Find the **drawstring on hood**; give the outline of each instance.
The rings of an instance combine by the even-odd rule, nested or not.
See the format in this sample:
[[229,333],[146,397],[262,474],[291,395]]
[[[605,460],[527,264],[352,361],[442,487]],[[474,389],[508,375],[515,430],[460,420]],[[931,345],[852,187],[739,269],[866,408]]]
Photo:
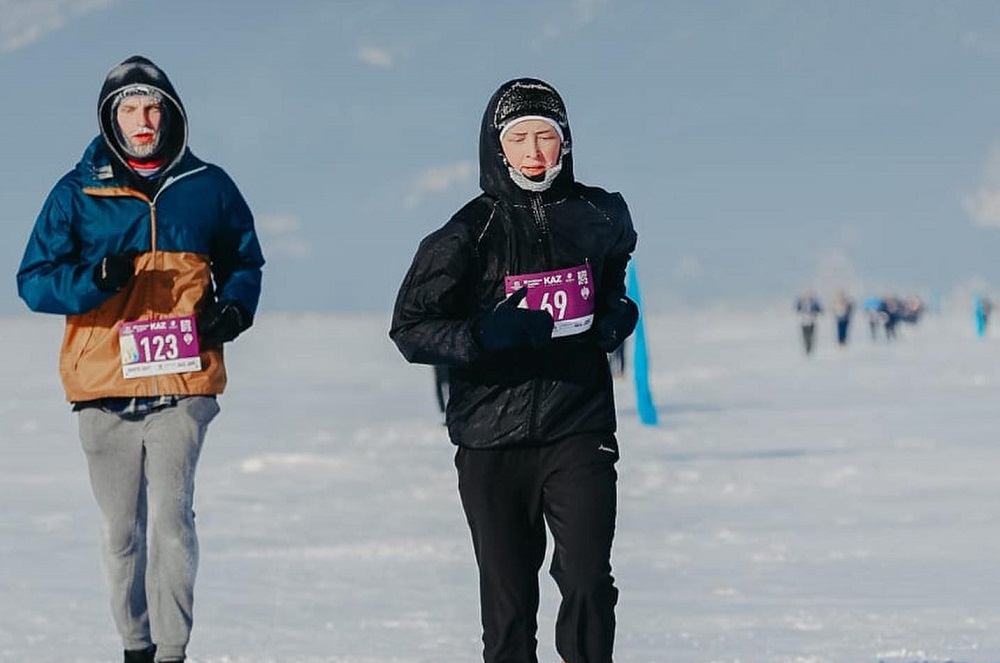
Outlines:
[[[501,199],[521,199],[528,192],[540,193],[552,189],[560,189],[574,182],[571,147],[572,139],[564,102],[556,90],[546,82],[532,78],[518,78],[503,84],[493,95],[488,103],[482,119],[480,135],[480,186],[484,192]],[[557,127],[562,139],[562,149],[559,161],[540,177],[532,178],[511,167],[504,156],[500,138],[503,132],[517,121],[531,118],[544,119]]]
[[[161,177],[171,169],[184,155],[187,143],[188,129],[186,113],[174,88],[163,70],[143,56],[132,56],[113,68],[108,74],[99,95],[98,114],[101,134],[107,147],[121,165],[141,177],[148,177],[152,165],[156,177]],[[124,99],[135,95],[149,96],[158,99],[161,105],[161,116],[158,144],[152,153],[138,158],[133,152],[126,137],[122,135],[117,119],[117,108]],[[147,167],[136,168],[135,163],[146,164]],[[154,164],[162,164],[158,169]]]

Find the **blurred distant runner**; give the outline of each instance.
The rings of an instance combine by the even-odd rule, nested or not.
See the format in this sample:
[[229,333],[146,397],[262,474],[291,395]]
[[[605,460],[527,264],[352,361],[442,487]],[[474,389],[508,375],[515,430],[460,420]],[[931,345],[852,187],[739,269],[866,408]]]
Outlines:
[[610,558],[615,525],[618,450],[612,380],[607,354],[616,350],[635,327],[639,309],[625,295],[625,270],[637,239],[622,195],[579,184],[574,178],[570,128],[563,100],[548,83],[525,77],[504,83],[493,95],[484,113],[479,139],[481,193],[421,243],[397,296],[390,335],[410,362],[449,365],[451,382],[446,421],[456,454],[460,494],[471,532],[479,569],[484,658],[487,663],[537,663],[538,574],[545,555],[547,522],[555,541],[551,571],[563,596],[556,623],[556,649],[567,663],[611,663],[618,591],[612,580]]
[[[110,70],[98,98],[99,135],[90,144],[77,166],[57,183],[46,200],[29,239],[17,277],[19,294],[33,311],[67,315],[59,370],[66,395],[78,414],[80,434],[101,519],[103,565],[110,585],[112,613],[124,645],[125,663],[184,661],[193,621],[193,594],[198,558],[193,503],[196,467],[208,425],[220,410],[215,398],[227,385],[222,346],[251,326],[260,294],[263,260],[249,206],[224,170],[199,160],[187,148],[188,126],[184,107],[164,72],[147,59],[135,55]],[[67,652],[67,661],[81,653]]]
[[837,341],[840,346],[846,346],[848,341],[848,335],[851,319],[854,309],[854,302],[848,296],[844,290],[838,290],[834,297],[831,309],[835,319],[837,337]]
[[798,315],[804,347],[806,355],[810,355],[814,349],[815,329],[817,317],[822,313],[822,308],[818,299],[814,293],[809,292],[801,296],[796,300],[795,309]]
[[891,342],[895,340],[896,336],[896,326],[900,320],[902,311],[902,307],[897,297],[889,295],[881,298],[878,311],[883,324],[884,335],[886,342]]

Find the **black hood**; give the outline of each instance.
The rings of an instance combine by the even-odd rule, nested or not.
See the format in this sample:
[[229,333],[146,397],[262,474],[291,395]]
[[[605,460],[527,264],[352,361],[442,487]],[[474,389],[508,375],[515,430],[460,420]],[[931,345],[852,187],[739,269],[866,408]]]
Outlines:
[[556,90],[546,82],[532,78],[517,78],[503,84],[492,96],[488,103],[482,119],[479,146],[480,176],[480,186],[485,193],[503,200],[518,200],[526,197],[528,192],[520,188],[511,178],[500,142],[500,125],[504,120],[504,115],[510,116],[510,100],[523,91],[539,95],[534,99],[521,99],[527,112],[514,115],[514,117],[526,114],[542,115],[558,122],[563,134],[562,170],[548,191],[560,191],[572,185],[574,181],[572,151],[572,138],[563,100]]
[[99,94],[98,112],[101,134],[106,145],[122,166],[128,168],[127,157],[117,139],[115,130],[112,103],[119,92],[132,85],[139,84],[154,88],[162,94],[165,108],[169,121],[160,147],[155,154],[155,158],[164,160],[165,164],[161,174],[167,173],[183,156],[187,144],[188,126],[185,110],[173,86],[163,70],[143,56],[132,56],[113,68],[108,74]]

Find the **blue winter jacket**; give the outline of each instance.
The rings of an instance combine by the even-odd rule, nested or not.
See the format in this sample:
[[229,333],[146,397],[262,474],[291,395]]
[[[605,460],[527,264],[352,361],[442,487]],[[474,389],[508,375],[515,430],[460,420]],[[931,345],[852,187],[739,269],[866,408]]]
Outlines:
[[[221,348],[201,352],[202,371],[125,379],[122,375],[117,326],[118,322],[197,314],[205,304],[217,300],[234,301],[253,317],[258,304],[264,260],[255,231],[252,214],[234,182],[221,168],[201,161],[186,149],[152,198],[117,177],[104,138],[94,138],[76,167],[57,182],[44,204],[29,239],[17,277],[19,294],[32,310],[67,315],[67,325],[60,358],[60,371],[68,401],[79,401],[105,397],[222,393],[226,380]],[[136,250],[136,275],[122,291],[113,294],[99,290],[92,276],[103,256]]]

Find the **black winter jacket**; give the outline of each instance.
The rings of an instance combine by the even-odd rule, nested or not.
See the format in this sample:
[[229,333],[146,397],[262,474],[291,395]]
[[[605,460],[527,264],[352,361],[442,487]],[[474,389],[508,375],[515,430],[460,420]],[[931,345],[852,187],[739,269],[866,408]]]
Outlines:
[[[511,181],[501,150],[498,131],[492,120],[502,86],[490,101],[483,118],[480,141],[480,179],[484,193],[469,202],[441,228],[423,239],[398,293],[389,335],[409,362],[450,366],[450,382],[446,421],[454,444],[475,449],[549,444],[570,436],[588,433],[613,433],[616,427],[613,387],[606,354],[597,344],[594,331],[555,339],[544,348],[486,352],[478,343],[475,330],[479,318],[505,296],[503,277],[590,264],[596,291],[595,327],[607,303],[624,296],[626,266],[637,239],[625,202],[620,195],[580,184],[573,180],[572,153],[564,155],[562,171],[548,191],[534,194],[520,189]],[[563,140],[571,140],[566,126]]]

